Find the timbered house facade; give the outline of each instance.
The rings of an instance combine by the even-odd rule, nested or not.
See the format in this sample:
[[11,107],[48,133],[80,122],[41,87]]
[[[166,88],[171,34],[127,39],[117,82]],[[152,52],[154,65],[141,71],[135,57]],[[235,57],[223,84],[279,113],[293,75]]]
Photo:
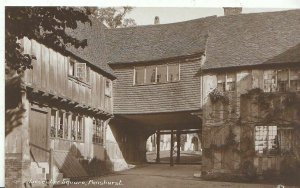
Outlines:
[[[113,94],[112,87],[115,76],[107,65],[102,65],[106,63],[102,38],[96,39],[92,36],[96,34],[102,35],[104,27],[100,23],[94,22],[93,26],[80,23],[76,31],[68,31],[71,35],[75,34],[79,39],[87,39],[88,47],[77,49],[68,46],[66,50],[54,49],[47,46],[41,41],[25,38],[20,41],[25,54],[30,54],[36,56],[32,63],[33,68],[25,71],[22,82],[22,104],[25,110],[23,115],[22,126],[17,128],[6,137],[6,159],[15,162],[11,165],[7,164],[7,183],[12,182],[9,178],[21,176],[21,180],[28,178],[35,179],[62,180],[62,178],[73,178],[99,175],[105,171],[116,170],[113,165],[113,156],[108,156],[117,152],[115,137],[109,138],[105,137],[111,132],[108,122],[113,117]],[[22,162],[19,170],[15,168],[17,162]],[[115,150],[110,152],[105,148],[108,143],[109,147]],[[93,51],[97,46],[98,51]]]
[[212,175],[227,173],[248,175],[253,178],[257,175],[271,176],[284,175],[284,169],[291,170],[287,161],[299,160],[299,128],[299,91],[300,69],[300,43],[299,22],[300,14],[299,10],[278,12],[246,14],[235,15],[220,17],[210,27],[210,36],[207,41],[206,60],[202,65],[199,74],[204,82],[201,89],[203,116],[202,140],[203,144],[202,170],[204,175]]

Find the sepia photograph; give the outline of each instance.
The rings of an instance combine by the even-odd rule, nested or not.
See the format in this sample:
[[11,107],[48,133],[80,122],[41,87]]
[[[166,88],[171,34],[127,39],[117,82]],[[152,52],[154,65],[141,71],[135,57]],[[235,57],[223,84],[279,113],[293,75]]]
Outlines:
[[173,7],[170,2],[170,7],[108,6],[4,6],[5,31],[5,124],[4,160],[5,164],[5,188],[83,187],[166,188],[217,188],[221,187],[246,188],[285,188],[300,187],[300,9],[283,7],[257,8],[244,7],[240,2],[236,6],[204,7]]

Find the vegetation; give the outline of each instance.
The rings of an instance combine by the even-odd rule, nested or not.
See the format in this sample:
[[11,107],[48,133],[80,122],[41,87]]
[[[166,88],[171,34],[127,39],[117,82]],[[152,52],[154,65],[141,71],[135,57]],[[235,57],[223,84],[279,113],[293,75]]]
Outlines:
[[93,14],[96,18],[97,18],[105,25],[109,28],[119,28],[136,26],[135,20],[131,18],[126,18],[126,14],[127,15],[134,9],[131,7],[126,6],[124,7],[116,8],[112,7],[104,8],[98,8],[94,9]]

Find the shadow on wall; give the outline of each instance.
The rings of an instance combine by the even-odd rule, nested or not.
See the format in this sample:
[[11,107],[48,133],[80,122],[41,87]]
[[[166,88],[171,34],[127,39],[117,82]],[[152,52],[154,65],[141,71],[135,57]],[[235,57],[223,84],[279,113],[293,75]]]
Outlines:
[[142,125],[137,125],[130,121],[126,119],[120,118],[116,115],[115,119],[111,120],[110,125],[111,130],[114,137],[121,153],[117,156],[109,156],[112,157],[116,157],[118,158],[123,157],[127,164],[128,163],[142,163],[146,162],[146,145],[147,139],[150,135],[154,133],[154,130],[153,132],[145,130]]
[[[56,151],[55,154],[55,162],[57,166],[61,173],[63,173],[63,177],[66,178],[75,179],[89,177],[97,177],[108,173],[111,172],[112,166],[112,161],[108,160],[107,156],[103,159],[98,158],[97,156],[91,159],[85,159],[84,157],[77,147],[73,144],[68,152],[62,152]],[[106,155],[106,152],[104,149],[104,155]]]
[[5,136],[9,135],[16,127],[21,126],[25,111],[26,111],[23,105],[21,105],[21,91],[20,87],[21,83],[21,77],[14,74],[14,71],[12,71],[6,70],[5,87]]

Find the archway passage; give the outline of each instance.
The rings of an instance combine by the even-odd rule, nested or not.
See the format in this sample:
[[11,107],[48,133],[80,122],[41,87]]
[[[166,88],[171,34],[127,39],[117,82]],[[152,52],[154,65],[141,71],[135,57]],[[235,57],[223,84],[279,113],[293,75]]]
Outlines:
[[[116,138],[127,137],[124,139],[116,139],[121,146],[123,155],[125,160],[130,163],[141,162],[147,162],[147,157],[146,153],[150,152],[155,155],[155,162],[162,162],[160,154],[168,156],[168,163],[181,163],[180,156],[182,160],[186,151],[184,144],[186,145],[184,139],[185,135],[189,135],[194,134],[201,135],[202,125],[202,121],[200,117],[201,112],[184,111],[184,112],[161,113],[145,114],[128,114],[116,115],[110,124],[114,127],[113,134],[114,132]],[[161,137],[164,137],[166,142],[160,142],[162,141]],[[191,135],[188,139],[191,145]],[[199,158],[198,163],[201,159],[201,156],[196,156]],[[157,136],[158,133],[161,136]],[[126,143],[123,141],[126,140]]]
[[[199,142],[198,135],[202,131],[199,129],[189,129],[185,130],[161,130],[150,136],[147,140],[147,155],[146,155],[148,163],[163,163],[165,164],[170,163],[171,167],[174,164],[201,164],[201,145]],[[153,139],[156,142],[153,145]],[[173,133],[173,138],[171,137]]]

